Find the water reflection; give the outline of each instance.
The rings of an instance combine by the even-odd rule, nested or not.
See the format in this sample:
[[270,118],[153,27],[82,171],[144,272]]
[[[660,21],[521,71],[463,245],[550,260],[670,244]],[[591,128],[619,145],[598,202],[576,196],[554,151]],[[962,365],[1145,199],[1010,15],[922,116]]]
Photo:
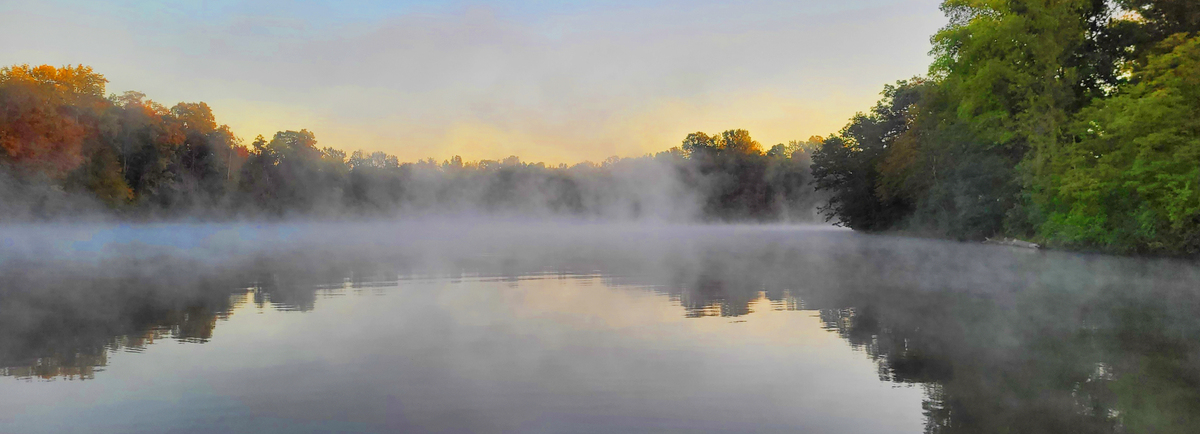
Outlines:
[[[740,231],[693,229],[650,239],[644,233],[555,236],[553,241],[513,242],[512,238],[477,239],[470,247],[450,248],[415,242],[366,249],[332,244],[258,254],[224,262],[182,258],[166,253],[132,261],[121,259],[93,262],[8,260],[0,263],[0,374],[28,380],[91,379],[102,375],[114,352],[142,351],[155,342],[167,340],[199,344],[220,340],[221,323],[250,306],[284,312],[320,312],[323,298],[372,296],[415,284],[452,285],[475,282],[518,288],[531,282],[569,280],[578,288],[596,284],[595,291],[632,290],[672,300],[681,318],[742,317],[761,309],[812,312],[821,326],[876,364],[879,380],[923,389],[925,433],[1041,432],[1192,432],[1200,419],[1200,274],[1191,263],[1096,257],[841,233],[776,230]],[[473,292],[480,310],[506,307],[503,292]],[[781,337],[804,330],[774,330]],[[554,297],[552,290],[536,297]]]

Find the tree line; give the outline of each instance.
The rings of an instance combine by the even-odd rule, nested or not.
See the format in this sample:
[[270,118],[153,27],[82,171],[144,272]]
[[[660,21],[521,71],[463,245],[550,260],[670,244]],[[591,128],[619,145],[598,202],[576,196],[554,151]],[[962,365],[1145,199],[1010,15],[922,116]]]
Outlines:
[[763,149],[745,130],[689,134],[680,145],[658,154],[565,166],[526,163],[517,158],[468,162],[459,157],[403,163],[391,155],[319,147],[312,131],[284,131],[245,144],[216,120],[205,103],[181,103],[168,108],[136,92],[105,96],[105,77],[84,66],[16,66],[0,69],[0,210],[5,219],[50,219],[96,212],[121,218],[251,218],[443,215],[447,212],[719,221],[806,220],[819,202],[827,219],[863,232],[898,231],[966,240],[1005,237],[1029,239],[1054,247],[1127,253],[1186,254],[1200,253],[1200,6],[1193,0],[945,0],[941,6],[950,23],[932,37],[934,61],[928,74],[885,86],[882,99],[835,134]]
[[838,133],[826,138],[812,157],[816,187],[832,195],[824,211],[829,220],[863,231],[903,231],[967,240],[1001,237],[1029,238],[1053,247],[1126,253],[1193,254],[1200,252],[1200,4],[1193,0],[945,0],[941,7],[950,22],[932,37],[934,58],[929,74],[884,87],[883,98],[870,111],[858,114]]
[[406,217],[428,215],[558,216],[679,221],[811,220],[817,199],[810,181],[810,154],[820,140],[780,144],[766,150],[743,129],[714,134],[693,133],[681,145],[653,155],[558,166],[522,162],[518,157],[470,162],[456,156],[439,163],[432,159],[404,163],[382,152],[346,151],[320,146],[313,131],[279,131],[269,139],[259,135],[248,145],[217,121],[206,103],[180,103],[168,108],[135,91],[105,96],[106,79],[88,66],[14,66],[0,69],[0,214],[8,221],[77,218],[82,215],[124,219],[333,218]]

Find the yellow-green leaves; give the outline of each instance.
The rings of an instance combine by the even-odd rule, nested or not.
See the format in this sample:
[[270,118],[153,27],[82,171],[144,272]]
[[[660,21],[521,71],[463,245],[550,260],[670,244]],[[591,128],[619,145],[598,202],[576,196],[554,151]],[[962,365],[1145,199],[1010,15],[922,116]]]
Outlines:
[[1059,202],[1041,229],[1042,236],[1060,243],[1121,251],[1159,251],[1177,253],[1193,252],[1200,248],[1200,122],[1200,38],[1179,34],[1167,39],[1160,47],[1165,54],[1149,57],[1146,67],[1134,74],[1134,81],[1114,97],[1100,100],[1080,112],[1074,124],[1075,142],[1054,156],[1053,171],[1062,174],[1054,178],[1052,191]]

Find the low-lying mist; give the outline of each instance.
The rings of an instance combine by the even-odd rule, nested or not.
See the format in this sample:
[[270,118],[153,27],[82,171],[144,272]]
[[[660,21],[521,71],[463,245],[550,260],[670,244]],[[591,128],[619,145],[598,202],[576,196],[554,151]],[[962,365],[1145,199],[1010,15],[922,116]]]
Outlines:
[[48,221],[174,221],[394,219],[418,216],[563,217],[592,220],[709,221],[811,221],[821,197],[813,189],[810,155],[819,141],[794,141],[764,149],[746,130],[734,129],[711,135],[700,132],[690,134],[678,145],[657,154],[556,166],[522,161],[516,155],[499,160],[468,161],[456,155],[440,163],[432,158],[409,163],[382,152],[353,151],[318,145],[316,134],[307,130],[277,132],[269,139],[258,135],[248,145],[217,120],[208,104],[182,102],[168,108],[135,91],[106,95],[107,78],[86,66],[19,65],[0,68],[0,104],[6,112],[0,119],[0,223]]
[[815,192],[810,166],[816,141],[783,143],[765,149],[744,130],[736,129],[716,134],[692,133],[676,146],[653,155],[556,165],[524,162],[515,155],[501,160],[467,161],[460,157],[404,162],[382,152],[353,151],[318,145],[316,134],[307,130],[276,132],[269,140],[260,135],[247,145],[217,120],[206,103],[180,103],[168,108],[137,92],[105,96],[105,78],[86,67],[22,66],[0,69],[0,103],[14,114],[0,118],[0,219],[2,223],[52,221],[206,221],[357,220],[453,217],[682,222],[781,221],[813,221],[823,195]]
[[220,338],[212,332],[246,295],[259,306],[302,311],[321,309],[321,294],[355,294],[416,279],[451,283],[481,279],[521,284],[522,278],[600,276],[608,287],[628,287],[669,297],[684,317],[745,316],[764,297],[781,307],[816,311],[825,327],[877,362],[883,380],[927,386],[927,423],[939,432],[989,432],[1006,426],[1039,431],[1085,427],[1085,432],[1125,432],[1119,427],[1143,424],[1152,410],[1135,403],[1150,400],[1170,415],[1163,426],[1182,427],[1197,413],[1194,384],[1200,379],[1199,267],[1185,261],[1109,257],[862,234],[829,226],[791,225],[679,225],[646,223],[502,222],[489,220],[347,223],[88,225],[25,225],[0,228],[0,364],[7,375],[50,378],[63,375],[87,378],[110,351],[121,348],[137,350],[165,338],[198,343]]
[[796,149],[793,156],[750,154],[695,153],[686,157],[678,151],[636,158],[614,158],[599,164],[583,163],[572,166],[549,167],[541,163],[524,163],[515,157],[501,161],[462,162],[458,159],[437,164],[431,160],[400,164],[380,153],[371,159],[357,153],[348,160],[328,148],[324,154],[310,145],[278,145],[283,151],[265,148],[241,166],[238,177],[213,176],[164,180],[114,201],[70,183],[59,187],[51,180],[0,169],[0,212],[7,221],[198,221],[363,220],[461,218],[518,219],[566,219],[600,221],[693,222],[815,222],[823,196],[812,188],[805,150]]
[[[32,320],[40,310],[21,305],[39,299],[49,306],[76,306],[97,313],[133,294],[146,301],[269,286],[304,291],[316,287],[413,278],[480,276],[512,277],[533,273],[601,274],[616,280],[636,281],[690,293],[706,301],[748,301],[760,291],[788,290],[810,303],[862,293],[960,293],[1005,304],[1031,293],[1091,296],[1100,291],[1117,290],[1124,293],[1161,292],[1194,298],[1200,270],[1190,262],[1105,257],[864,234],[824,225],[681,225],[645,223],[501,222],[490,220],[433,220],[367,223],[183,224],[118,225],[106,224],[31,224],[0,227],[0,299],[0,318],[8,322]],[[26,329],[11,323],[4,330]]]

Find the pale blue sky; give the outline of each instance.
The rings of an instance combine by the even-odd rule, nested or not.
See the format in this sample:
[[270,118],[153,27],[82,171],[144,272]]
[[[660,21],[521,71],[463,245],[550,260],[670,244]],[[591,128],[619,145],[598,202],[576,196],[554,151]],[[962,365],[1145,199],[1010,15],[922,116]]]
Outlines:
[[868,109],[884,84],[926,72],[930,35],[945,23],[935,0],[784,1],[518,1],[496,2],[444,1],[37,1],[0,0],[0,64],[88,64],[110,78],[109,91],[140,90],[158,102],[204,101],[245,140],[282,129],[313,129],[321,144],[344,149],[385,150],[407,160],[425,157],[503,158],[509,155],[555,163],[638,155],[675,146],[689,132],[745,128],[766,145],[836,131],[856,111]]

